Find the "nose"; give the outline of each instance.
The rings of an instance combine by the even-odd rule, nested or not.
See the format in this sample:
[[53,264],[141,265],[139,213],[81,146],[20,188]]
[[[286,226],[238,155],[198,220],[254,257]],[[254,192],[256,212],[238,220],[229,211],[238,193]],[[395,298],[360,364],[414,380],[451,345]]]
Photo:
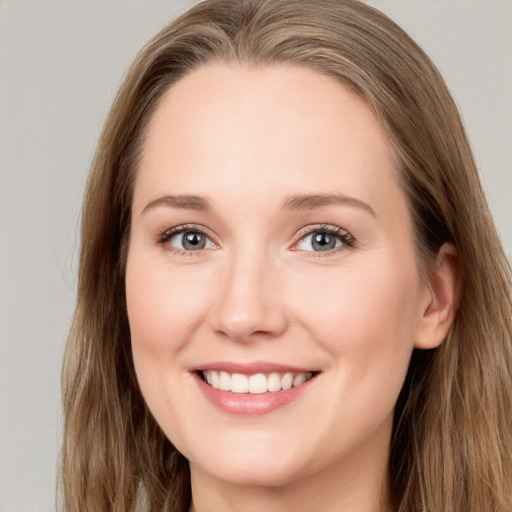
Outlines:
[[278,337],[287,329],[287,319],[282,281],[278,266],[271,258],[267,258],[252,251],[251,256],[241,254],[231,256],[226,263],[225,271],[219,276],[221,283],[216,303],[211,312],[212,326],[215,331],[235,341],[247,342],[259,339],[272,339]]

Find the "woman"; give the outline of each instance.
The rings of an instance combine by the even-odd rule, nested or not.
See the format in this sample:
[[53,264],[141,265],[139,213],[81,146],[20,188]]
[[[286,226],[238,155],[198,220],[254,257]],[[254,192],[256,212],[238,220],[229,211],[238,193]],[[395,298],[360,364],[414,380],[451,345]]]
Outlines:
[[455,106],[437,70],[412,40],[383,14],[353,0],[209,1],[199,4],[162,31],[142,51],[126,77],[106,123],[87,186],[83,216],[78,301],[63,373],[65,424],[62,473],[67,510],[165,510],[206,512],[210,510],[512,511],[511,277],[480,186],[471,152]]

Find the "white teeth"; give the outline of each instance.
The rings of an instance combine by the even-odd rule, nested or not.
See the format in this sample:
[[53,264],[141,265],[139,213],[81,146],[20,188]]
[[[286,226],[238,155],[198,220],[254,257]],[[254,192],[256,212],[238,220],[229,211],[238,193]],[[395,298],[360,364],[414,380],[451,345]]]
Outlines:
[[290,373],[286,373],[281,380],[281,385],[283,390],[285,390],[290,389],[293,385],[293,375]]
[[267,387],[268,391],[272,392],[275,391],[280,391],[281,389],[281,380],[280,375],[276,372],[270,374],[268,378]]
[[211,382],[211,384],[213,388],[218,389],[219,387],[219,374],[217,371],[213,371],[211,377],[212,384]]
[[267,392],[267,377],[263,374],[257,374],[249,377],[249,392],[254,394],[258,394]]
[[306,381],[306,375],[303,373],[296,375],[293,380],[293,387],[298,386],[302,384]]
[[267,392],[274,392],[282,390],[286,390],[300,385],[312,378],[312,372],[303,372],[295,374],[289,372],[282,374],[275,372],[268,374],[259,373],[248,376],[243,374],[235,373],[231,374],[225,371],[208,370],[203,372],[206,382],[214,388],[235,393],[242,393],[261,394]]
[[218,388],[225,391],[230,391],[231,387],[231,377],[228,373],[224,371],[220,371],[218,384]]
[[249,380],[247,376],[242,374],[236,374],[236,373],[231,376],[231,391],[235,393],[247,393],[249,390]]

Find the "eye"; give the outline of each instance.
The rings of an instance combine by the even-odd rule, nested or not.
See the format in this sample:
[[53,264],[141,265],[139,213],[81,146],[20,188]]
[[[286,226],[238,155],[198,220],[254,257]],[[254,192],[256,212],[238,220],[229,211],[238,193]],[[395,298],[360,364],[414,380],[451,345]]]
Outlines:
[[203,233],[191,231],[187,231],[173,236],[169,239],[169,244],[177,248],[185,250],[198,250],[206,248],[207,244],[209,241],[207,237]]
[[215,245],[207,235],[200,229],[194,226],[182,226],[173,228],[165,232],[160,239],[160,244],[169,246],[173,249],[180,251],[198,251],[215,247]]
[[354,247],[354,239],[348,232],[338,227],[332,226],[323,226],[308,233],[300,239],[296,246],[300,251],[325,252],[332,251],[345,246],[350,247]]

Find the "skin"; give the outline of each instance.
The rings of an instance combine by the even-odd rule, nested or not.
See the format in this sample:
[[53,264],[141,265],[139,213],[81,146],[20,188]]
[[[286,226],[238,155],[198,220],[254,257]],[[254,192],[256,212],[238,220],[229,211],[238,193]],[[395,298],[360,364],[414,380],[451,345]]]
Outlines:
[[[195,511],[343,511],[372,512],[389,510],[386,480],[393,411],[413,348],[432,348],[442,342],[452,320],[457,288],[455,249],[447,244],[440,251],[433,280],[425,281],[419,272],[412,233],[411,216],[397,178],[394,159],[386,133],[365,103],[333,79],[299,67],[279,66],[266,68],[236,67],[218,64],[201,67],[176,83],[165,95],[150,123],[135,183],[126,279],[126,291],[135,367],[144,397],[165,434],[190,461]],[[190,369],[212,361],[268,361],[321,371],[299,398],[265,415],[245,416],[222,411],[203,396]],[[308,234],[326,225],[342,228],[351,241],[328,251],[315,251]],[[204,249],[183,251],[181,234],[162,242],[162,235],[171,228],[193,223],[209,237]],[[339,195],[352,200],[285,210],[282,205],[291,195]],[[162,196],[190,195],[208,198],[209,209],[192,208],[190,204],[173,204]]]

